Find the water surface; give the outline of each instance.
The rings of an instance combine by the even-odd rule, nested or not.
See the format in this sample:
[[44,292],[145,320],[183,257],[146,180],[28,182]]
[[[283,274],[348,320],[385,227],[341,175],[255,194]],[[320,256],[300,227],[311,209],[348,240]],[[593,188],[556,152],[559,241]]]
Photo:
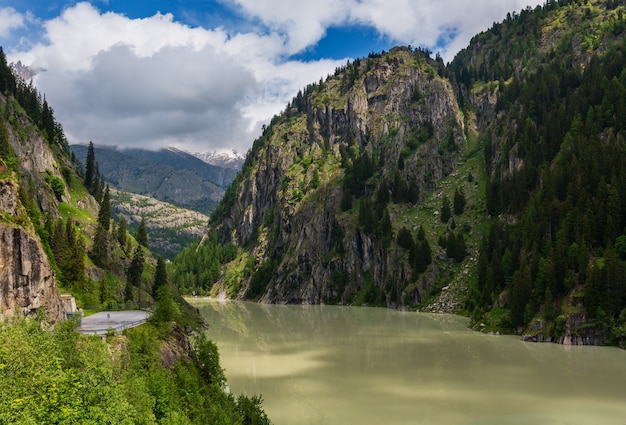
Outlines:
[[467,319],[449,315],[435,315],[374,308],[327,306],[288,306],[194,299],[193,303],[210,324],[208,335],[218,346],[230,389],[235,394],[262,394],[266,412],[274,424],[445,424],[605,424],[626,425],[626,351],[608,347],[568,347],[552,344],[525,343],[512,336],[491,336],[467,330]]

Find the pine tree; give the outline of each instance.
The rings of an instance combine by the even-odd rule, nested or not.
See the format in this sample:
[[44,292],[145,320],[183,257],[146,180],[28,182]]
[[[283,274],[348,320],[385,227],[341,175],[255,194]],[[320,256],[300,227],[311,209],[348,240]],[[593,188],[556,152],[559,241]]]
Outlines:
[[394,178],[392,196],[392,201],[397,204],[404,202],[408,189],[406,182],[401,176],[398,170],[395,171]]
[[60,218],[56,223],[50,225],[53,229],[50,236],[50,244],[55,258],[58,263],[62,257],[63,253],[66,249],[67,245],[67,240],[64,226],[63,222]]
[[100,204],[100,208],[98,218],[98,225],[102,227],[107,233],[110,228],[110,189],[108,183],[107,185],[102,198],[102,202]]
[[90,141],[89,144],[86,157],[85,173],[84,178],[84,184],[87,189],[91,191],[94,180],[95,174],[95,152],[93,142]]
[[379,239],[386,248],[390,243],[393,238],[393,229],[390,218],[389,213],[387,209],[385,209],[377,227],[377,235]]
[[403,248],[411,250],[414,246],[414,241],[411,233],[406,227],[402,227],[398,233],[397,238],[397,244]]
[[466,199],[464,194],[462,190],[456,189],[454,194],[453,203],[454,214],[456,215],[460,215],[463,213],[466,203]]
[[63,274],[67,282],[82,288],[85,280],[85,266],[84,261],[85,245],[82,238],[78,237],[66,252],[66,255],[64,261]]
[[116,236],[119,243],[122,248],[125,248],[127,236],[127,224],[126,219],[124,215],[121,215],[119,220],[119,224],[117,228],[117,234]]
[[513,276],[509,297],[510,314],[511,324],[516,328],[524,324],[527,306],[531,296],[531,280],[529,268],[526,266],[521,269],[516,271]]
[[133,287],[137,287],[140,292],[141,276],[143,272],[144,266],[144,254],[142,246],[137,246],[134,251],[132,259],[130,264],[126,271],[127,283],[125,291],[125,301],[133,301]]
[[6,160],[8,157],[13,155],[13,150],[10,144],[9,137],[9,132],[8,127],[6,121],[2,118],[0,118],[0,159]]
[[144,216],[142,219],[137,229],[135,234],[135,238],[140,245],[147,247],[148,245],[148,240],[147,229]]
[[42,108],[42,123],[41,127],[45,132],[49,143],[54,143],[55,131],[55,124],[54,120],[53,111],[49,106],[44,96]]
[[127,278],[127,280],[124,291],[124,301],[126,302],[130,302],[134,300],[133,290],[133,286],[129,280]]
[[90,255],[94,263],[98,266],[104,268],[108,266],[109,262],[109,233],[102,226],[98,225],[96,231],[94,238],[94,243]]
[[425,239],[423,240],[418,240],[415,245],[414,255],[413,260],[413,265],[414,271],[418,274],[423,273],[432,262],[432,256],[430,246],[427,240]]
[[94,197],[99,204],[101,203],[103,195],[103,189],[104,181],[99,171],[99,166],[97,162],[95,165],[94,176],[90,190],[90,192]]
[[441,222],[443,223],[447,223],[451,217],[451,212],[449,199],[445,195],[442,202],[441,215],[440,213]]
[[168,282],[166,266],[165,261],[163,257],[159,256],[157,260],[157,264],[155,272],[154,283],[152,288],[153,292],[153,297],[158,300],[159,300],[158,294],[161,287],[167,286]]

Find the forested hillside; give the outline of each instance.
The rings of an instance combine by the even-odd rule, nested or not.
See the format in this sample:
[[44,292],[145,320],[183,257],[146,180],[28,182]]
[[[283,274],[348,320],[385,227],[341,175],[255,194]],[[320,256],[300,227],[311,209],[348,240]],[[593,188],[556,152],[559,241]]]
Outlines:
[[[105,184],[92,149],[83,172],[76,168],[61,126],[55,119],[52,109],[36,89],[14,76],[0,48],[0,378],[3,383],[0,393],[0,424],[64,424],[73,423],[150,424],[215,424],[270,423],[261,408],[261,397],[232,396],[225,391],[226,385],[216,346],[202,335],[190,338],[192,329],[201,330],[197,312],[186,304],[170,284],[163,258],[155,258],[146,246],[148,237],[145,225],[140,227],[134,236],[128,233],[125,224],[111,219],[110,188]],[[79,307],[87,314],[98,310],[145,307],[152,311],[149,322],[119,335],[111,328],[104,341],[101,336],[85,336],[76,332],[77,320],[66,320],[66,313],[59,291],[73,294]]]
[[[582,344],[623,343],[626,333],[625,236],[626,215],[624,57],[626,20],[623,3],[615,1],[548,1],[544,6],[510,13],[505,20],[479,35],[447,66],[424,50],[401,48],[354,61],[299,93],[280,115],[275,117],[248,153],[244,167],[212,216],[212,235],[206,241],[214,252],[220,244],[236,244],[238,252],[233,260],[227,255],[221,274],[213,263],[210,274],[192,284],[188,278],[180,287],[267,302],[364,304],[468,313],[483,330],[523,333],[526,339]],[[177,277],[199,266],[190,250],[174,267]]]
[[[565,333],[586,342],[600,342],[610,337],[617,343],[626,337],[626,286],[625,282],[626,238],[626,146],[624,142],[626,119],[626,47],[624,6],[619,2],[603,1],[551,3],[532,12],[528,11],[509,19],[474,39],[471,45],[454,60],[452,67],[461,84],[461,94],[480,97],[485,86],[493,86],[497,99],[490,114],[481,114],[485,143],[484,152],[489,178],[487,184],[487,210],[495,219],[481,243],[478,284],[467,304],[477,320],[484,320],[525,333],[528,338],[540,340],[562,340]],[[493,115],[499,119],[488,122]]]

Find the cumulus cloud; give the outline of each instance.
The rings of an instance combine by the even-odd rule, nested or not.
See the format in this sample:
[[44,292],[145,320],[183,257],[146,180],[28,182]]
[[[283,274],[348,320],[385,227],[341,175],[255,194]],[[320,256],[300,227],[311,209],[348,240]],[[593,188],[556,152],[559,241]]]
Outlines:
[[[275,34],[227,34],[221,29],[192,28],[175,21],[171,14],[159,14],[143,19],[131,19],[115,13],[102,13],[88,3],[81,3],[64,11],[61,16],[45,23],[46,40],[10,58],[46,70],[37,76],[36,83],[54,108],[56,117],[64,126],[70,142],[85,142],[92,139],[95,143],[132,147],[160,148],[174,146],[190,150],[246,150],[259,133],[261,125],[281,109],[297,89],[320,76],[323,68],[337,66],[332,60],[308,64],[274,61],[282,54],[284,40]],[[298,70],[297,75],[292,73],[295,66]]]
[[4,8],[0,8],[0,38],[4,38],[9,36],[12,30],[23,27],[25,19],[23,15],[19,14],[16,10],[10,7],[6,7]]
[[64,106],[58,120],[72,123],[68,130],[73,138],[83,141],[89,139],[97,143],[125,146],[161,147],[190,144],[189,148],[201,150],[211,142],[227,147],[233,146],[242,147],[242,139],[247,136],[247,123],[241,115],[240,108],[246,97],[254,95],[257,83],[250,72],[227,56],[218,54],[211,45],[198,50],[188,47],[166,47],[149,56],[139,58],[130,46],[118,44],[93,56],[91,68],[72,73],[70,79],[65,72],[48,71],[40,75],[38,84],[46,89],[47,96]]
[[[47,71],[39,74],[35,82],[54,108],[56,117],[64,126],[70,142],[93,141],[100,144],[154,148],[173,146],[193,151],[232,150],[245,151],[259,134],[261,126],[282,109],[298,90],[330,73],[347,59],[293,60],[294,55],[315,47],[331,27],[348,27],[354,25],[375,29],[382,37],[396,43],[427,47],[441,52],[446,60],[468,43],[471,36],[503,18],[508,11],[519,10],[529,2],[540,4],[539,0],[483,0],[476,2],[460,0],[227,0],[217,0],[228,5],[246,25],[238,30],[184,25],[171,14],[157,14],[141,19],[134,19],[112,12],[102,12],[89,3],[79,3],[64,9],[60,16],[42,23],[43,39],[28,44],[28,48],[14,49],[8,58]],[[0,9],[0,36],[31,22],[11,8]]]
[[508,12],[522,9],[528,5],[535,6],[544,2],[540,0],[483,0],[471,2],[466,0],[322,0],[315,2],[304,0],[234,0],[245,14],[258,19],[271,29],[285,34],[290,52],[298,51],[313,45],[322,38],[327,28],[333,26],[343,26],[357,24],[374,28],[382,35],[401,44],[428,47],[432,49],[439,47],[445,59],[451,60],[454,54],[467,45],[471,37],[477,33],[488,28],[495,21],[501,21]]

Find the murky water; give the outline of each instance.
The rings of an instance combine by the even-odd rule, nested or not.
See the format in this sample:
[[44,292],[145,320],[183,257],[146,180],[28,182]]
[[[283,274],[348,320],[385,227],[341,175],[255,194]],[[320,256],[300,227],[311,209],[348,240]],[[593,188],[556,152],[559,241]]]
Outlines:
[[490,336],[467,330],[467,319],[457,316],[421,314],[374,308],[323,306],[285,306],[203,300],[196,299],[193,303],[212,326],[207,334],[218,346],[230,388],[235,393],[263,395],[265,409],[275,425],[300,424],[569,424],[626,425],[626,352],[615,348],[599,347],[567,347],[551,344],[525,343],[512,336]]

